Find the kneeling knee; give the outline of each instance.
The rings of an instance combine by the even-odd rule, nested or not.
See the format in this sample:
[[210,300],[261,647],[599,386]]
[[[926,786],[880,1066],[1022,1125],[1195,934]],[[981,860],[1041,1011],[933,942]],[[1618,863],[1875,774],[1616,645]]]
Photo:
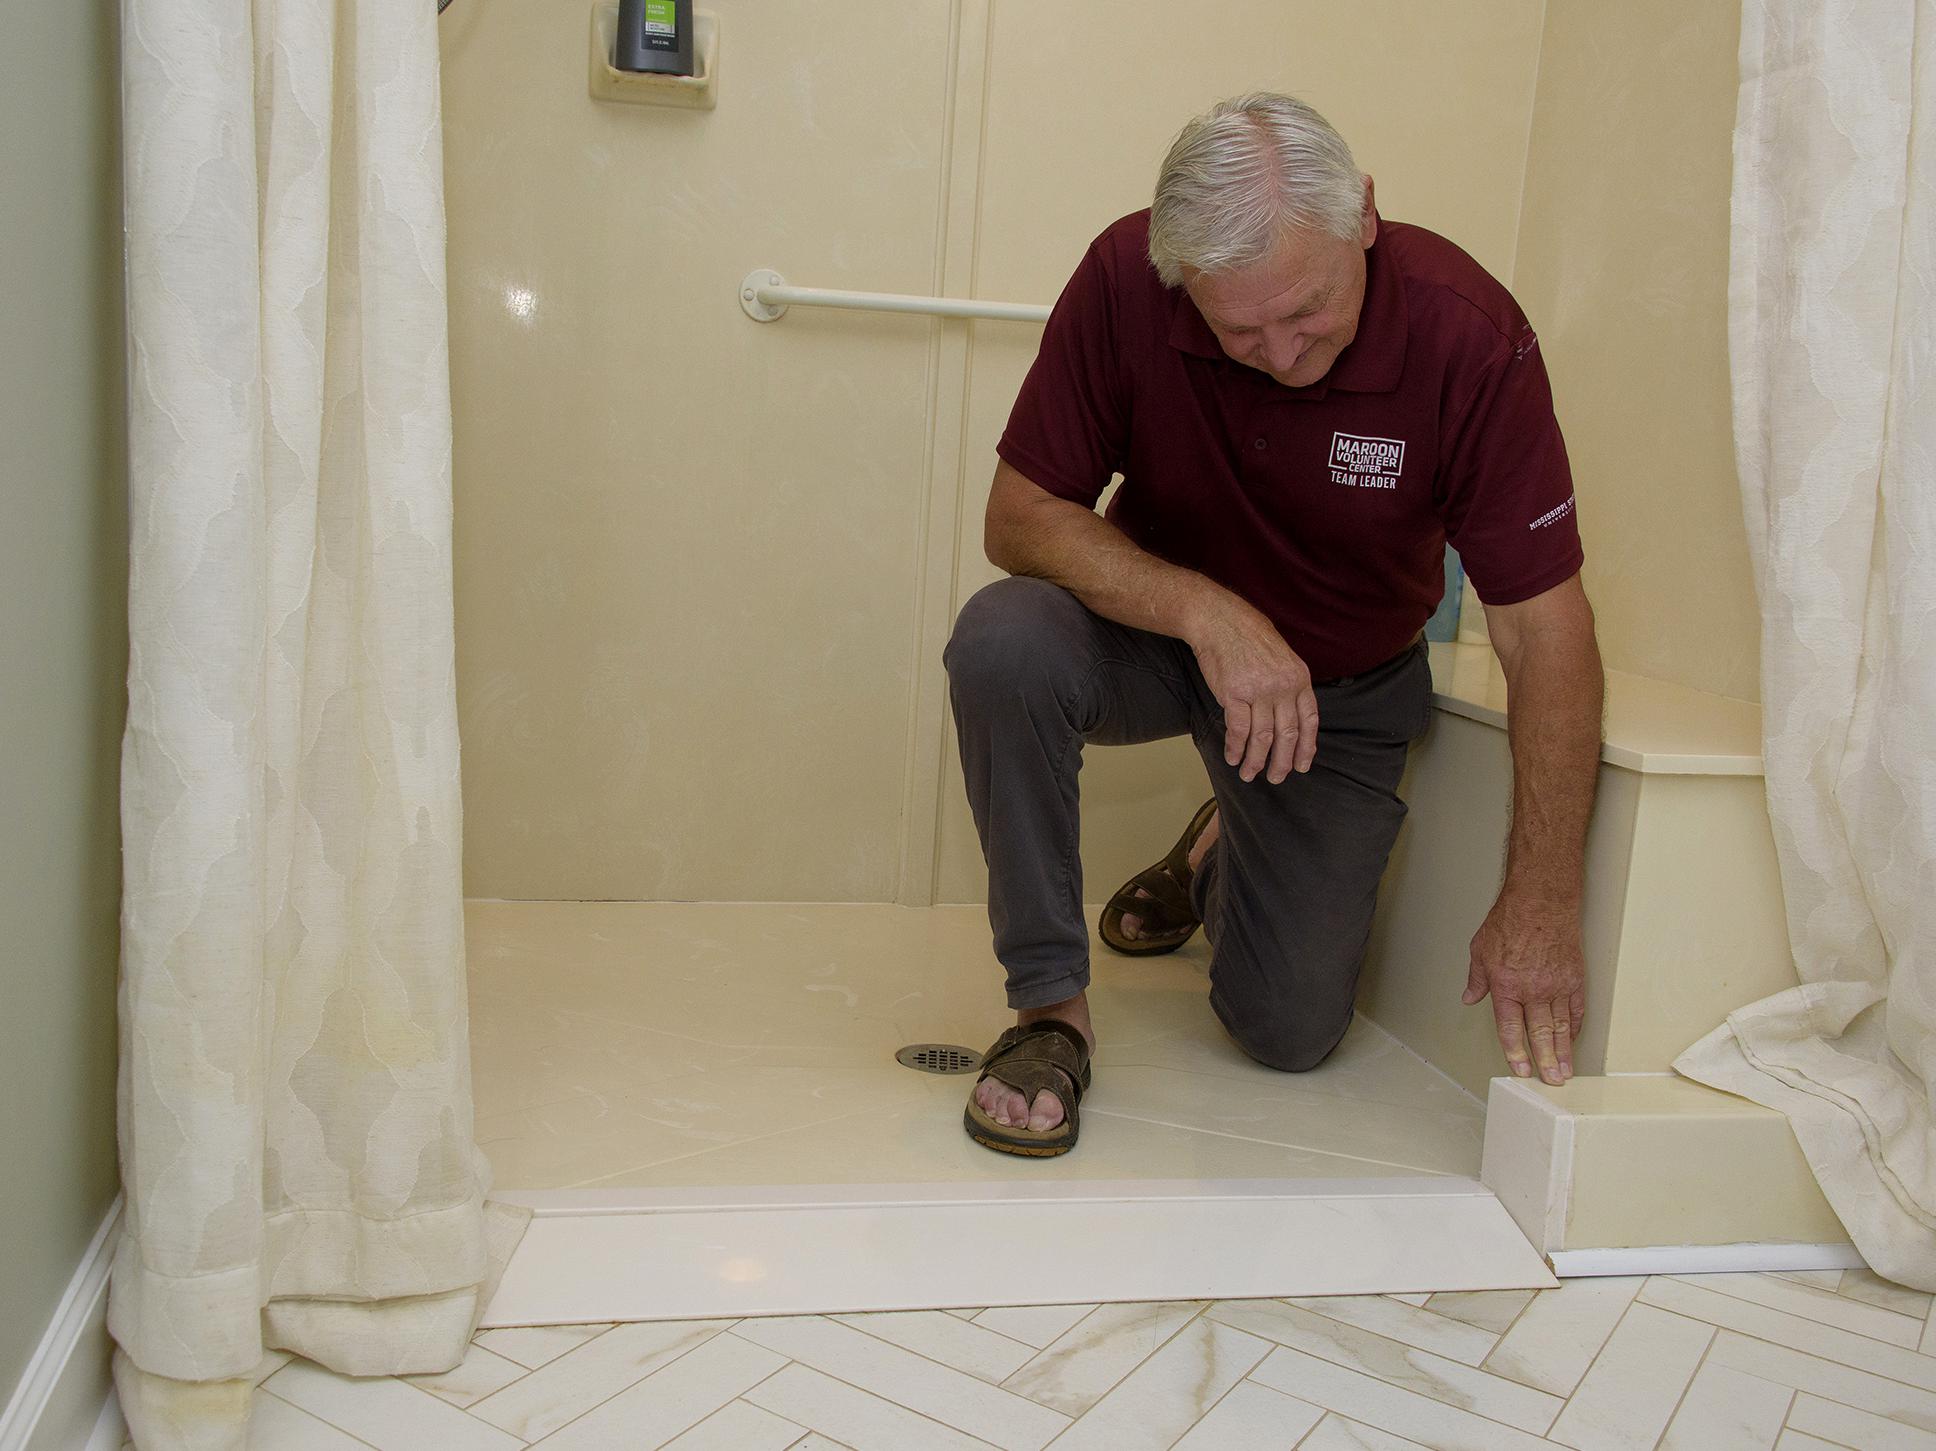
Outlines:
[[1277,1024],[1248,1024],[1225,1021],[1224,1025],[1233,1042],[1253,1060],[1278,1071],[1296,1073],[1308,1072],[1323,1063],[1336,1048],[1351,1018],[1348,1012],[1342,1022],[1319,1024],[1306,1020]]
[[1045,665],[1046,621],[1050,612],[1072,599],[1056,585],[1028,577],[1012,577],[992,583],[975,594],[962,609],[944,653],[944,665],[956,686],[1013,682],[1019,673]]

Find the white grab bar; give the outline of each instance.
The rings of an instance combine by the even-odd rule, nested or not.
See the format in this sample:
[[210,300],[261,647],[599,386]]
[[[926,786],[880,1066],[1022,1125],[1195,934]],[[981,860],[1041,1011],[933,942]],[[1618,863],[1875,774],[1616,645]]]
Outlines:
[[757,322],[771,322],[783,317],[790,305],[935,316],[939,317],[1044,323],[1051,308],[1041,305],[796,287],[787,285],[779,272],[758,268],[744,278],[738,295],[743,311]]

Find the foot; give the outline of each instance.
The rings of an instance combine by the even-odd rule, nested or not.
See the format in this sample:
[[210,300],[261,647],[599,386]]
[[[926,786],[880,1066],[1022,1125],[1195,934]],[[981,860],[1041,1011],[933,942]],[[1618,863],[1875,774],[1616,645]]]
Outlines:
[[[1198,870],[1206,854],[1216,842],[1220,833],[1220,812],[1212,815],[1208,824],[1198,838],[1188,855],[1189,868],[1193,874]],[[1138,937],[1141,921],[1139,917],[1125,913],[1121,919],[1122,932],[1127,939],[1134,940]],[[1148,898],[1149,894],[1138,888],[1137,897]]]
[[[1020,1093],[996,1078],[987,1077],[976,1086],[974,1100],[988,1116],[1005,1127],[1018,1128],[1025,1127],[1036,1132],[1047,1131],[1062,1123],[1065,1117],[1064,1107],[1056,1095],[1046,1090],[1038,1092],[1032,1105]],[[1096,1044],[1085,993],[1042,1008],[1018,1010],[1017,1025],[1024,1026],[1045,1018],[1057,1018],[1069,1023],[1081,1031],[1093,1055]]]

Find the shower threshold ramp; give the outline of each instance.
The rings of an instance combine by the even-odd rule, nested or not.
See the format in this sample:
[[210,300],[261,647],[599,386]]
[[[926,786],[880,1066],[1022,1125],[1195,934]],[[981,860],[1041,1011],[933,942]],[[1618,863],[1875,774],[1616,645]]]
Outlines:
[[535,1214],[483,1321],[483,1327],[1048,1304],[1546,1288],[1558,1282],[1497,1199],[1476,1180],[1446,1174],[1355,1179],[1149,1180],[802,1186],[619,1188],[502,1192],[495,1196]]

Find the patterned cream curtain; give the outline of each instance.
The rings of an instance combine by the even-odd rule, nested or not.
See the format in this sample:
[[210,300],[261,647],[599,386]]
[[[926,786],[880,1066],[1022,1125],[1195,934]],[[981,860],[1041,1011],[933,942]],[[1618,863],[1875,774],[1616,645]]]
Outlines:
[[1936,88],[1936,4],[1929,0],[1745,0],[1733,191],[1731,338],[1736,443],[1761,609],[1766,782],[1800,987],[1737,1012],[1675,1064],[1684,1074],[1785,1111],[1826,1196],[1870,1266],[1890,1279],[1936,1291],[1936,694]]
[[139,1447],[243,1448],[252,1371],[269,1344],[354,1374],[442,1371],[455,1365],[523,1220],[486,1204],[487,1168],[472,1139],[461,899],[459,770],[453,675],[450,440],[437,34],[428,0],[123,0],[132,513],[129,708],[123,760],[124,889],[120,1130],[127,1217],[111,1284],[117,1387]]

